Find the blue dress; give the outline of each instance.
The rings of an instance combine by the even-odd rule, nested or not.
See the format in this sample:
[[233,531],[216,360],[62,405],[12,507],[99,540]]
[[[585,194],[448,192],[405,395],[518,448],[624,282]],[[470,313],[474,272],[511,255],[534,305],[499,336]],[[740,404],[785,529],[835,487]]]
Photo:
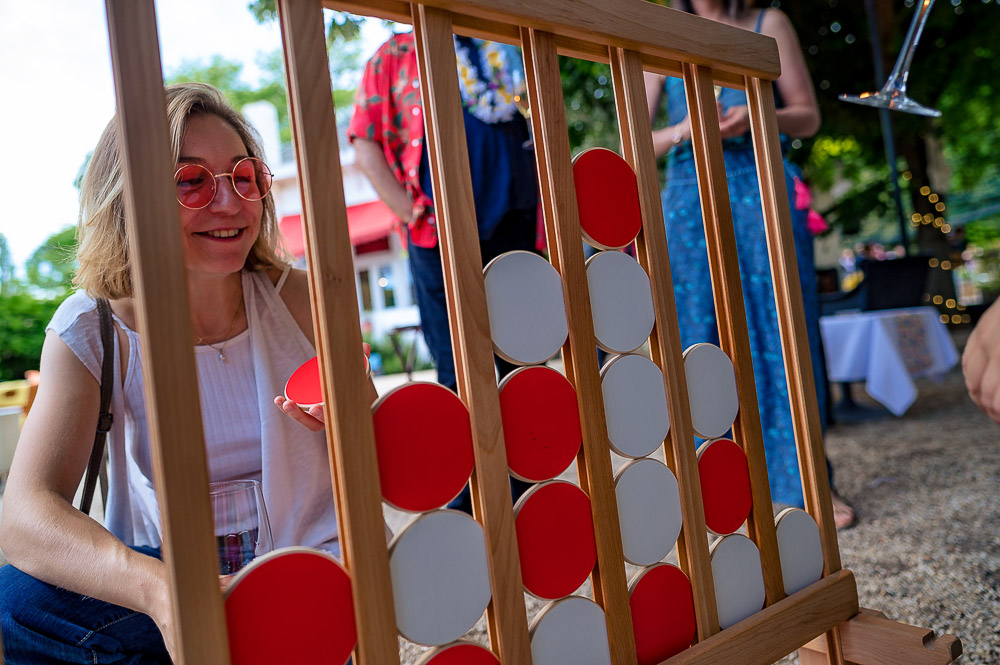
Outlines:
[[[803,499],[768,256],[761,201],[750,134],[723,141],[723,146],[754,372],[772,500],[779,503],[802,507]],[[662,198],[670,260],[683,348],[699,342],[719,343],[696,172],[689,142],[675,147],[668,157],[667,176]],[[796,209],[790,199],[791,218],[821,421],[826,422],[826,386],[818,323],[818,298],[815,277],[812,238],[806,226],[807,211]],[[678,123],[688,114],[682,80],[668,77],[665,84],[670,125]],[[747,104],[744,92],[723,87],[719,102],[726,108]],[[790,197],[794,191],[793,178],[799,174],[797,167],[784,160],[786,184]]]

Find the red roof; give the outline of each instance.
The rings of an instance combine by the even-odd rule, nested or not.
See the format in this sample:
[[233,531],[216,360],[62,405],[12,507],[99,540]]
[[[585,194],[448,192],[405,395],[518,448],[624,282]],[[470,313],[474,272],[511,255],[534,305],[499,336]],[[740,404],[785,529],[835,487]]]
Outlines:
[[[388,236],[396,222],[396,217],[379,199],[369,202],[347,207],[349,237],[352,245],[356,246]],[[279,228],[284,238],[286,247],[296,258],[305,254],[300,214],[284,216],[279,222]]]

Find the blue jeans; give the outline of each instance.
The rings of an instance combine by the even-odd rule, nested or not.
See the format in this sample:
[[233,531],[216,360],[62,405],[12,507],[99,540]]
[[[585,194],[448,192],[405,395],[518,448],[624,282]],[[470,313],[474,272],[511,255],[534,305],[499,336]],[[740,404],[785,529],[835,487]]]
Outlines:
[[[441,256],[439,246],[432,248],[418,247],[409,241],[408,248],[410,268],[421,319],[421,329],[436,366],[438,382],[453,390],[457,388],[451,341]],[[523,250],[538,253],[535,246],[537,212],[536,208],[508,212],[498,224],[490,238],[480,241],[481,260],[484,267],[492,259],[508,251]],[[463,491],[447,506],[472,514],[470,490],[467,484]],[[531,485],[511,477],[512,497],[515,502]],[[495,356],[494,361],[501,379],[518,367]]]
[[[140,665],[171,663],[159,629],[149,616],[111,603],[83,596],[38,580],[8,564],[0,568],[0,624],[6,665],[31,665],[43,663]],[[160,550],[148,547],[133,547],[138,552],[160,558]]]

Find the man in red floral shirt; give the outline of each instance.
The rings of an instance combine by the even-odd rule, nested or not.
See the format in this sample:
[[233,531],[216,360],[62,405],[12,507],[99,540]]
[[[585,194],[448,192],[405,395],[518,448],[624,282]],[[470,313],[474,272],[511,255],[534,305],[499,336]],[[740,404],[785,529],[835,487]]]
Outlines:
[[[422,331],[435,362],[440,383],[455,390],[456,383],[427,152],[424,142],[424,122],[413,33],[395,34],[369,59],[357,94],[348,136],[355,148],[357,164],[368,177],[380,198],[406,227],[410,267],[420,312]],[[456,36],[456,63],[462,95],[472,182],[483,263],[509,250],[536,251],[537,183],[529,130],[514,101],[524,80],[520,52],[512,46]],[[497,358],[501,377],[515,367]]]

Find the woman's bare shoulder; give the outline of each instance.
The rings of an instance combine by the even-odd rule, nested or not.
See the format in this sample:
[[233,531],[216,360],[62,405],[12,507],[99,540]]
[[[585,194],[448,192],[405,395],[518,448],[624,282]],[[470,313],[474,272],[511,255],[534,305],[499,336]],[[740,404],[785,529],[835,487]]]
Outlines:
[[[305,270],[292,268],[289,272],[282,285],[280,295],[283,301],[302,331],[311,342],[313,341],[313,332],[308,274]],[[278,269],[269,269],[268,275],[273,284],[277,285],[283,271]]]

